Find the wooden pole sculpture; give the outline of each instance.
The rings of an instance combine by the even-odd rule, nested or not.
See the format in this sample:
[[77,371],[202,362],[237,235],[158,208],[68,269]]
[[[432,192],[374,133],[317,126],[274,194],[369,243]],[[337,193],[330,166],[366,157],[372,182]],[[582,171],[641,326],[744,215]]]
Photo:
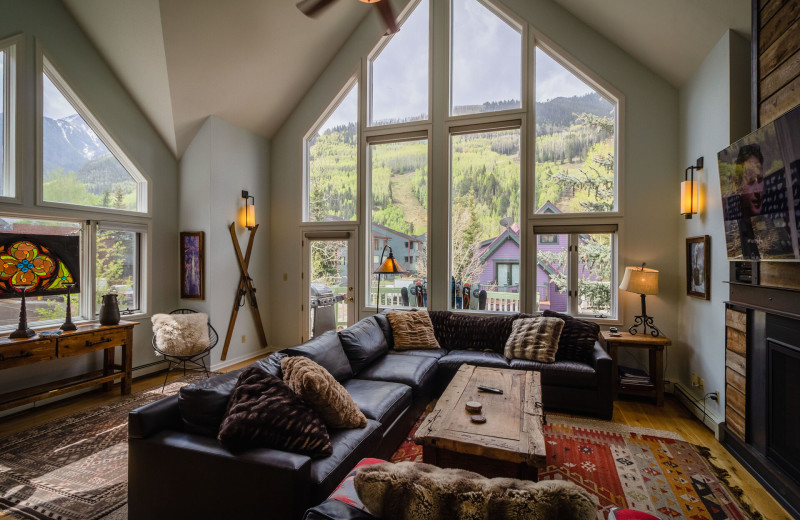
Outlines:
[[232,336],[239,310],[244,304],[246,295],[248,297],[261,344],[264,348],[268,346],[265,332],[258,307],[253,281],[249,274],[248,270],[255,234],[258,228],[258,224],[249,229],[250,233],[246,253],[243,258],[243,256],[235,230],[235,223],[230,224],[230,232],[240,272],[240,279],[236,292],[231,316],[221,356],[221,360],[225,360]]

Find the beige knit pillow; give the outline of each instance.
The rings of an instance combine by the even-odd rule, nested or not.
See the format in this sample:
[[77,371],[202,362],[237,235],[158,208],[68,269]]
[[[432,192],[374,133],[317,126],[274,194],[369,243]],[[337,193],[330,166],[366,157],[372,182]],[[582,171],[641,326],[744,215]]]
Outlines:
[[392,347],[396,350],[437,349],[441,348],[435,337],[431,320],[427,310],[415,310],[413,311],[391,311],[386,314],[391,326],[394,345]]
[[281,366],[284,382],[315,411],[319,414],[326,425],[331,428],[364,428],[367,424],[367,420],[345,388],[323,367],[308,358],[300,356],[292,356],[281,359]]
[[156,341],[156,345],[163,353],[178,356],[189,356],[199,353],[208,348],[210,342],[208,328],[208,315],[204,313],[193,313],[189,314],[152,314],[151,321]]
[[538,317],[534,318],[520,318],[513,322],[512,331],[506,343],[504,354],[507,359],[520,359],[550,363],[554,362],[561,333],[564,326],[564,321],[558,318]]

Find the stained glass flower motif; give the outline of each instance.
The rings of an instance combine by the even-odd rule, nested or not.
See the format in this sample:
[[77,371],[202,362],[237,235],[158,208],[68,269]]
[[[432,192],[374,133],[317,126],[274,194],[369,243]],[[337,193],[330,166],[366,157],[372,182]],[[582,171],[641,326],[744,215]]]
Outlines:
[[35,245],[28,241],[20,241],[11,245],[6,253],[0,255],[0,278],[13,286],[38,286],[41,279],[49,277],[53,272],[56,266],[56,261],[42,251]]

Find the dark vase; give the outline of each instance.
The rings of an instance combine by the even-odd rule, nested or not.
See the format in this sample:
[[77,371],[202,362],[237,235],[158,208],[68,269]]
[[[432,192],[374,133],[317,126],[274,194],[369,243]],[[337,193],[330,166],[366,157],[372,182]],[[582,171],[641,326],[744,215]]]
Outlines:
[[115,325],[119,323],[120,319],[120,313],[117,298],[117,294],[111,293],[102,295],[102,301],[99,312],[99,321],[101,325]]

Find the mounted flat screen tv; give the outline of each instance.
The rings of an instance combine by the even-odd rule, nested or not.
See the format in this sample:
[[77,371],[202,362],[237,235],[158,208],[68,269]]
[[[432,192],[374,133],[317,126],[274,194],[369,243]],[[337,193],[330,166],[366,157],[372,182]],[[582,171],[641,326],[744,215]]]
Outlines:
[[718,159],[727,254],[730,260],[800,261],[799,227],[800,223],[800,105],[779,118],[736,142],[718,153]]

